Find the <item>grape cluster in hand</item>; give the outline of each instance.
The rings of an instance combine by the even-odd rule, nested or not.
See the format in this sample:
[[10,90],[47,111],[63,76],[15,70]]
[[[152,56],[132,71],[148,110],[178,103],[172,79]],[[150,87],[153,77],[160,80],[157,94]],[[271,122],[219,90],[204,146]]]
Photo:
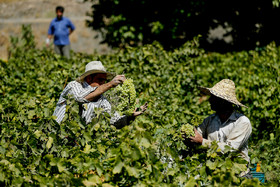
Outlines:
[[187,124],[182,125],[181,128],[181,134],[185,137],[183,138],[188,138],[192,136],[195,136],[194,127],[191,125],[187,123]]
[[114,93],[116,101],[114,102],[116,106],[116,110],[121,113],[126,115],[130,115],[134,113],[136,102],[136,91],[132,79],[127,79],[123,82],[124,83],[119,85],[114,89]]

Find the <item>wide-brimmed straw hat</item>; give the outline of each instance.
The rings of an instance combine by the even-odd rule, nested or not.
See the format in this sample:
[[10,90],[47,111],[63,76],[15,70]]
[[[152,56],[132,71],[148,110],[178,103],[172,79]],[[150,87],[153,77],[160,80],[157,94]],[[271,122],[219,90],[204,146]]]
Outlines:
[[107,79],[109,79],[113,78],[114,74],[106,71],[105,67],[103,66],[101,61],[93,61],[89,62],[86,66],[85,71],[81,76],[76,79],[76,81],[81,82],[83,81],[86,76],[93,74],[99,73],[103,73],[107,74]]
[[239,102],[236,97],[235,89],[235,85],[233,81],[228,79],[224,79],[214,85],[212,88],[200,87],[199,88],[203,93],[207,95],[211,95],[211,94],[218,97],[223,99],[236,105],[242,106],[248,108],[248,107]]

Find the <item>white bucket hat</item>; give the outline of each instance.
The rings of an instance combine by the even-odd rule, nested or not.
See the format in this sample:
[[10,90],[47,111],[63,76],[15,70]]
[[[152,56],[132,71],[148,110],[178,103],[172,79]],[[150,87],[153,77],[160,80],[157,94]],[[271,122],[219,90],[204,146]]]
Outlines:
[[236,105],[242,106],[248,108],[248,107],[239,102],[236,97],[235,90],[235,85],[233,81],[228,79],[224,79],[214,85],[212,88],[200,87],[199,88],[203,93],[207,95],[211,95],[211,94],[218,97],[223,99]]
[[101,61],[92,61],[88,63],[85,68],[85,72],[79,77],[75,81],[82,82],[86,76],[93,74],[99,73],[103,73],[107,74],[107,79],[109,79],[113,78],[114,75],[111,73],[106,71],[105,67],[103,66]]

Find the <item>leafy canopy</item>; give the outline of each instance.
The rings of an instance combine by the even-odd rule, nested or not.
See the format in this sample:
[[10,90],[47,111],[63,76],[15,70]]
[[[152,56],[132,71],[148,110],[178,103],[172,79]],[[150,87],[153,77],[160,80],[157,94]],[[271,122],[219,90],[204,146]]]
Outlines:
[[[92,185],[107,186],[158,186],[203,186],[207,185],[214,186],[259,185],[257,180],[248,180],[237,178],[238,174],[246,168],[246,162],[228,147],[223,155],[219,152],[217,144],[213,143],[212,148],[207,150],[197,147],[192,147],[183,143],[181,135],[181,128],[183,124],[189,123],[196,126],[207,116],[212,113],[208,104],[198,91],[197,85],[210,86],[224,78],[230,78],[236,83],[239,100],[250,108],[240,110],[251,119],[253,127],[253,135],[249,146],[256,146],[250,152],[252,163],[262,161],[262,169],[270,174],[269,185],[278,184],[279,180],[279,132],[279,81],[279,49],[272,43],[262,50],[226,54],[206,53],[198,47],[197,38],[187,43],[181,48],[171,51],[166,51],[157,43],[135,48],[127,48],[116,54],[104,55],[90,55],[75,53],[69,61],[47,50],[39,50],[34,47],[34,39],[29,27],[23,27],[23,35],[19,38],[14,38],[11,53],[11,57],[8,62],[0,61],[0,100],[0,125],[1,129],[0,140],[0,183],[9,186],[35,185],[58,186],[88,186]],[[108,70],[121,74],[125,70],[127,77],[133,78],[136,91],[136,95],[140,103],[149,102],[149,107],[145,115],[139,117],[130,125],[121,129],[117,129],[109,124],[110,116],[96,110],[96,117],[88,126],[80,118],[78,104],[69,98],[65,118],[60,125],[51,117],[57,101],[61,92],[66,84],[80,75],[84,70],[85,65],[94,59],[102,61]],[[258,146],[257,140],[261,140]]]
[[[173,49],[180,46],[194,37],[200,35],[202,36],[202,47],[208,50],[225,52],[234,50],[237,51],[252,49],[258,47],[263,47],[273,41],[280,42],[280,27],[275,27],[275,21],[280,15],[279,0],[251,1],[232,0],[228,1],[218,0],[211,1],[203,0],[175,0],[171,1],[153,0],[101,0],[97,3],[95,0],[91,0],[93,4],[92,6],[91,19],[87,21],[89,27],[101,31],[103,41],[114,47],[135,46],[152,43],[154,41],[158,41],[163,45],[165,49]],[[210,31],[217,28],[224,28],[219,30],[222,34],[213,39],[211,34],[209,38]],[[224,42],[227,37],[229,42]]]

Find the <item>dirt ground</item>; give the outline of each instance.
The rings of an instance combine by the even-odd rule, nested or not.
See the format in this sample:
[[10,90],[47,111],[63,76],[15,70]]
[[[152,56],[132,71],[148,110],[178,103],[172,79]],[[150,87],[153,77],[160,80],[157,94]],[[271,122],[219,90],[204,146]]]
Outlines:
[[[64,16],[69,18],[73,22],[76,27],[76,29],[70,37],[71,45],[72,50],[78,52],[91,53],[94,51],[101,53],[108,53],[112,50],[108,46],[104,44],[100,44],[101,38],[100,33],[89,28],[85,24],[86,20],[91,18],[87,16],[87,12],[90,12],[92,3],[88,2],[84,3],[83,0],[11,0],[0,0],[0,58],[6,60],[7,60],[8,56],[7,50],[9,46],[10,36],[16,36],[20,34],[22,24],[31,24],[33,33],[38,47],[41,48],[45,46],[45,41],[50,21],[55,17],[55,7],[62,4],[65,8]],[[100,36],[97,39],[96,36]]]

